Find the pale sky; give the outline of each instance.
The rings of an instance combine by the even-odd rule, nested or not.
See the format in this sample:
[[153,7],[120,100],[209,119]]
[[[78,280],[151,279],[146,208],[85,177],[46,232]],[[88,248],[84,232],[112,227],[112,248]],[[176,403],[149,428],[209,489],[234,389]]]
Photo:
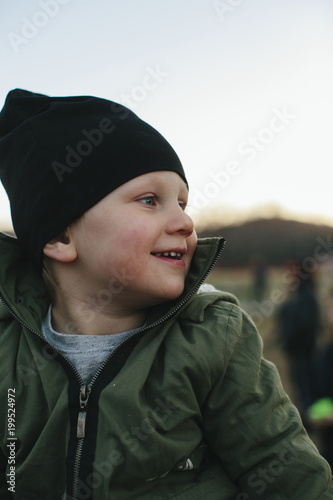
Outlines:
[[[122,1],[92,0],[16,0],[0,4],[1,51],[0,106],[9,90],[18,87],[51,95],[96,95],[126,104],[142,118],[155,127],[169,140],[182,160],[190,185],[190,212],[197,221],[200,212],[209,213],[208,220],[217,214],[221,223],[256,214],[262,215],[294,213],[300,217],[333,223],[332,183],[333,49],[333,2],[329,0],[134,0]],[[0,226],[7,224],[10,218],[9,203],[1,185],[0,194]]]

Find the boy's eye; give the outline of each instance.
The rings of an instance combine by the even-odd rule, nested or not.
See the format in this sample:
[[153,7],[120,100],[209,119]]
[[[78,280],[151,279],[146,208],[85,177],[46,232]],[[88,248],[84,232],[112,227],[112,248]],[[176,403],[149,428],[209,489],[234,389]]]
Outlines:
[[139,201],[150,206],[155,206],[156,204],[156,197],[152,195],[148,196],[146,196],[137,200]]
[[[153,207],[157,205],[157,199],[156,195],[148,195],[138,199],[138,201],[147,205]],[[187,203],[183,201],[179,201],[178,204],[184,212],[187,206]]]

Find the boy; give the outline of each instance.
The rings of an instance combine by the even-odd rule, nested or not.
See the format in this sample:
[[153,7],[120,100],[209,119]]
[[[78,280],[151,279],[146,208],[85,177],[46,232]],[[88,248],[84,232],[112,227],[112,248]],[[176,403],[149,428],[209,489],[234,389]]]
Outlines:
[[1,364],[0,448],[1,499],[47,500],[110,499],[238,500],[253,499],[333,499],[331,471],[304,431],[299,415],[282,389],[275,367],[261,357],[261,341],[250,318],[238,308],[236,299],[225,293],[200,287],[223,249],[224,239],[197,240],[192,221],[185,212],[188,188],[185,175],[178,157],[162,136],[124,107],[96,97],[50,97],[16,89],[9,94],[0,117],[0,172],[11,203],[13,223],[17,239],[2,236],[0,288],[2,298],[0,342]]

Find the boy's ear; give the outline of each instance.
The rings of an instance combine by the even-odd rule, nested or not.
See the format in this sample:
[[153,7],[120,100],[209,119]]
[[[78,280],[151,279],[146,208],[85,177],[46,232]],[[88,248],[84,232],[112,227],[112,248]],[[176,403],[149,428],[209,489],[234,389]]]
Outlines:
[[74,241],[68,229],[66,229],[60,233],[60,234],[53,238],[44,246],[43,251],[45,255],[51,258],[60,262],[72,262],[76,259],[77,255],[77,251],[75,246]]

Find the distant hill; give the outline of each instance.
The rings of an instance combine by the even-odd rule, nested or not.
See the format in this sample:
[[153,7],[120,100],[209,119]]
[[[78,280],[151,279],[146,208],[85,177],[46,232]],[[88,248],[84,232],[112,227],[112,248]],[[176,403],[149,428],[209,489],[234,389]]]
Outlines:
[[[333,248],[333,227],[276,218],[272,219],[262,219],[252,220],[239,225],[232,225],[210,230],[202,230],[197,234],[202,237],[209,236],[222,236],[226,239],[227,244],[222,257],[218,262],[218,266],[245,266],[253,263],[253,260],[262,256],[268,265],[279,265],[291,260],[298,260],[313,256],[315,250],[322,240],[326,241],[332,241]],[[321,245],[323,254],[327,250]]]

